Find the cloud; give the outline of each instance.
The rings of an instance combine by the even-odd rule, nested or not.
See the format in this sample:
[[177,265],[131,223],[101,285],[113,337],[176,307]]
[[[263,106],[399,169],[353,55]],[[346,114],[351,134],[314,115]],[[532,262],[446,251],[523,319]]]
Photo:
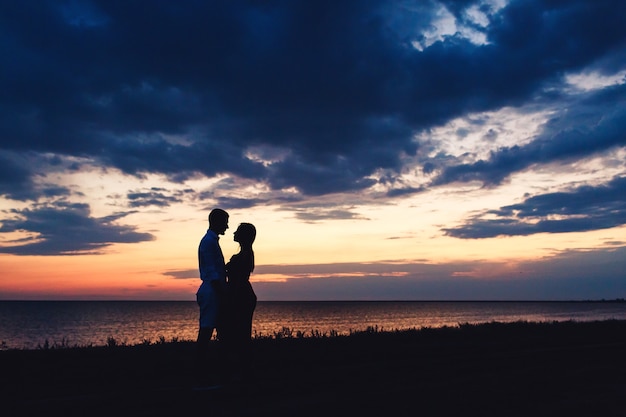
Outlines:
[[[516,261],[488,261],[484,260],[450,261],[443,264],[433,263],[426,260],[406,260],[363,263],[304,264],[288,265],[257,265],[251,279],[254,289],[260,300],[488,300],[582,300],[611,298],[611,294],[620,294],[626,291],[626,283],[621,277],[626,264],[626,248],[623,243],[616,242],[604,248],[583,250],[556,251],[551,255],[536,260]],[[164,271],[163,275],[175,279],[195,279],[199,281],[197,269]]]
[[433,184],[440,185],[458,182],[480,181],[485,185],[497,185],[513,174],[537,164],[547,164],[586,158],[613,148],[626,146],[626,136],[623,132],[626,128],[626,83],[586,95],[581,99],[570,102],[568,107],[559,111],[544,125],[541,133],[528,144],[521,146],[504,147],[492,152],[488,160],[480,160],[472,163],[448,166],[434,179]]
[[[621,18],[626,13],[624,1],[577,1],[551,4],[540,1],[512,1],[500,8],[483,2],[253,2],[152,2],[146,5],[115,1],[41,2],[35,10],[20,3],[3,3],[0,15],[0,43],[8,60],[0,70],[0,148],[6,151],[48,153],[87,158],[104,167],[114,167],[130,175],[163,174],[178,183],[198,173],[208,177],[224,174],[257,180],[277,190],[294,188],[309,196],[367,189],[376,183],[375,174],[383,169],[397,174],[403,169],[404,157],[414,155],[421,149],[414,135],[469,112],[486,111],[548,97],[563,86],[563,74],[591,68],[605,74],[624,69],[626,29]],[[623,129],[623,115],[616,110],[609,121],[599,120],[601,125],[588,131],[574,131],[556,121],[533,145],[496,151],[488,161],[445,168],[434,184],[477,179],[493,185],[532,163],[542,163],[604,149],[611,144],[623,146],[623,139],[611,139],[609,129]],[[28,191],[20,193],[15,184],[27,191],[38,171],[32,166],[14,170],[11,183],[0,183],[0,193],[14,199],[28,199]],[[265,147],[284,151],[280,159],[265,163],[250,158],[248,151]],[[622,89],[614,93],[619,107],[625,97]],[[563,148],[569,140],[578,144],[577,150]],[[598,136],[600,144],[594,149],[589,138]]]
[[175,279],[195,279],[200,280],[199,269],[192,269],[190,270],[172,270],[164,272],[163,275]]
[[403,188],[390,189],[386,195],[389,197],[398,197],[416,194],[426,191],[426,187],[405,187]]
[[127,197],[129,201],[129,206],[133,208],[149,206],[167,207],[174,203],[178,203],[183,201],[178,197],[165,194],[167,191],[161,188],[153,187],[147,191],[128,192]]
[[556,233],[581,232],[622,226],[626,224],[626,177],[616,177],[606,184],[595,186],[581,186],[569,191],[544,194],[526,198],[522,203],[505,206],[497,210],[489,210],[470,219],[460,226],[443,229],[446,235],[466,239],[487,238],[499,236],[521,236],[542,233]]
[[22,165],[18,163],[13,159],[5,156],[0,153],[0,192],[12,199],[17,200],[21,200],[32,195],[33,189],[33,185],[31,179],[31,172]]
[[3,219],[0,226],[0,233],[26,233],[28,237],[20,238],[10,243],[16,244],[0,246],[0,253],[7,253],[17,255],[28,255],[43,256],[66,255],[101,254],[105,248],[115,243],[134,243],[153,240],[154,236],[148,233],[137,232],[135,227],[115,224],[117,221],[131,213],[118,213],[114,215],[98,218],[91,217],[89,206],[85,204],[58,203],[54,205],[47,205],[29,209],[11,211],[12,219]]
[[246,198],[224,197],[216,198],[217,202],[216,206],[225,209],[242,209],[254,207],[264,203],[266,200],[262,199]]
[[478,260],[437,264],[420,261],[299,265],[258,265],[252,277],[252,285],[261,300],[503,300],[582,300],[611,298],[611,294],[623,294],[626,289],[622,271],[626,268],[626,247],[622,247],[557,252],[553,255],[536,260],[511,263]]
[[337,220],[367,219],[357,213],[356,213],[349,209],[331,209],[311,208],[306,209],[296,209],[295,214],[297,218],[306,222],[313,223],[317,221],[328,220],[332,219]]
[[[8,58],[0,70],[0,198],[27,204],[30,208],[3,212],[0,222],[5,244],[2,253],[43,255],[101,253],[112,244],[150,241],[154,236],[117,223],[127,212],[110,218],[92,218],[88,206],[61,202],[77,196],[78,186],[58,176],[85,168],[116,171],[143,179],[153,174],[170,182],[171,188],[140,188],[115,191],[126,197],[129,209],[162,208],[194,199],[229,209],[244,209],[262,205],[280,205],[300,221],[367,220],[354,208],[364,203],[385,204],[388,199],[408,198],[436,187],[476,181],[486,187],[500,187],[514,175],[542,166],[582,161],[626,147],[626,84],[622,78],[626,67],[626,3],[618,0],[547,2],[541,1],[410,1],[220,2],[150,2],[149,6],[132,2],[103,0],[61,2],[49,0],[33,8],[16,1],[0,4],[0,48]],[[624,225],[623,174],[607,183],[526,198],[522,203],[480,213],[457,227],[443,229],[446,235],[464,239],[594,230]],[[455,130],[454,140],[467,141],[479,125],[490,150],[505,136],[483,112],[499,112],[503,107],[551,114],[534,137],[517,138],[487,154],[470,151],[456,155],[429,133],[458,118],[471,118],[472,125]],[[188,180],[221,179],[206,189],[174,191]],[[419,172],[421,182],[415,184],[403,176],[410,171]],[[606,198],[603,205],[593,203],[599,194]]]

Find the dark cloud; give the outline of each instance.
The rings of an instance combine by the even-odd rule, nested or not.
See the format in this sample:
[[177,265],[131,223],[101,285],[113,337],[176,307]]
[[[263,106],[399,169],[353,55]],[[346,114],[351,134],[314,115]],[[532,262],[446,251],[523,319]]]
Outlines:
[[[565,251],[533,261],[522,262],[513,266],[507,263],[476,261],[457,262],[451,261],[444,264],[435,264],[419,261],[403,263],[397,262],[388,262],[299,265],[258,265],[252,278],[255,291],[262,300],[505,300],[571,300],[612,299],[626,291],[626,282],[623,278],[623,272],[626,267],[626,246],[615,248],[601,248],[592,250]],[[285,281],[265,281],[263,274],[281,275]],[[489,279],[479,279],[473,277],[483,275],[488,271]]]
[[299,182],[298,189],[306,194],[315,196],[344,191],[351,189],[356,190],[368,188],[375,184],[375,180],[363,177],[370,171],[363,171],[358,165],[354,164],[345,157],[329,155],[323,163],[313,163],[300,159],[293,159],[275,164],[271,169],[271,176],[268,182],[276,189],[288,188],[294,185],[294,178]]
[[[266,300],[470,300],[570,300],[613,299],[626,290],[626,282],[622,278],[626,263],[626,247],[622,244],[616,247],[557,252],[550,256],[517,264],[482,261],[451,261],[444,264],[434,264],[423,260],[359,263],[276,265],[258,265],[251,279],[259,299]],[[164,271],[162,275],[175,279],[198,279],[198,269]],[[488,271],[489,279],[477,279],[473,277],[484,273]]]
[[12,152],[4,152],[0,149],[0,195],[4,195],[12,200],[23,201],[30,201],[42,198],[66,197],[72,194],[68,187],[50,183],[39,184],[34,180],[38,174],[35,168],[36,166],[48,163],[53,166],[58,163],[57,158],[42,158],[30,153],[23,154]]
[[199,270],[197,269],[193,269],[189,270],[171,270],[163,273],[164,276],[170,277],[174,279],[200,279],[199,274]]
[[600,186],[582,186],[570,191],[545,194],[526,198],[522,203],[507,206],[478,215],[458,227],[443,229],[446,234],[450,236],[467,239],[472,238],[487,238],[499,236],[516,236],[543,233],[553,233],[582,232],[592,230],[604,229],[626,225],[626,177],[617,177],[608,183]]
[[364,217],[359,214],[354,212],[349,209],[328,209],[311,208],[307,209],[299,209],[295,211],[295,216],[299,219],[304,221],[313,223],[318,221],[329,220],[341,220],[364,219]]
[[31,236],[7,243],[14,245],[0,247],[0,252],[18,255],[36,255],[40,256],[98,254],[105,248],[115,243],[134,243],[153,240],[154,236],[148,233],[137,232],[135,227],[119,225],[115,222],[131,213],[122,213],[100,218],[91,217],[89,206],[84,204],[76,204],[58,203],[30,209],[10,211],[13,218],[2,220],[0,227],[0,233],[25,232]]
[[0,193],[14,200],[28,200],[36,198],[39,194],[35,190],[35,186],[32,180],[33,173],[26,167],[24,161],[20,162],[15,156],[10,155],[0,152]]
[[389,197],[398,197],[416,194],[419,193],[423,192],[427,189],[424,187],[405,187],[403,188],[391,189],[385,194]]
[[209,140],[199,141],[189,145],[172,144],[158,135],[146,138],[126,137],[101,139],[102,152],[95,157],[103,164],[121,169],[124,173],[140,176],[146,173],[161,173],[167,175],[172,182],[181,182],[189,178],[196,172],[211,177],[221,173],[230,172],[242,177],[262,180],[264,173],[262,165],[242,157],[243,150],[227,142]]
[[216,206],[225,209],[243,209],[257,206],[267,202],[267,200],[262,199],[246,198],[224,197],[219,197],[215,199],[217,200]]
[[545,164],[582,159],[613,148],[626,146],[626,85],[618,85],[584,97],[583,100],[571,102],[569,107],[559,113],[545,124],[542,131],[536,139],[526,145],[502,148],[491,152],[489,159],[466,164],[447,166],[435,179],[432,184],[439,185],[455,182],[479,181],[487,185],[497,185],[512,174],[526,169],[536,164]]
[[179,203],[183,201],[181,198],[171,195],[167,195],[167,191],[161,188],[154,187],[146,191],[141,191],[131,192],[127,194],[127,198],[129,201],[129,206],[133,208],[151,206],[164,207],[168,207],[173,203]]
[[[558,88],[564,73],[591,67],[606,73],[625,67],[626,3],[619,0],[576,0],[567,2],[515,1],[496,13],[481,5],[492,21],[487,28],[473,23],[464,12],[473,2],[443,1],[461,23],[483,34],[490,43],[478,46],[456,33],[420,52],[411,47],[440,6],[435,2],[419,2],[409,7],[406,3],[375,1],[256,2],[244,1],[184,2],[153,1],[148,5],[136,1],[42,1],[34,8],[20,2],[3,2],[0,6],[0,47],[7,58],[0,69],[0,150],[47,153],[85,157],[130,174],[161,173],[178,182],[198,173],[209,176],[226,173],[267,183],[275,189],[295,187],[307,196],[363,189],[373,185],[372,174],[382,169],[400,173],[404,155],[413,155],[419,149],[413,134],[461,115],[548,97],[546,87]],[[437,183],[476,179],[495,185],[515,170],[564,157],[580,156],[625,142],[610,136],[608,125],[602,132],[576,132],[554,123],[555,130],[526,147],[506,149],[493,154],[489,161],[443,169]],[[0,193],[10,198],[23,199],[30,195],[35,167],[14,169],[11,173],[0,172]],[[265,146],[288,150],[283,159],[266,164],[246,158],[247,148]],[[623,131],[624,116],[616,111],[611,118],[612,129]],[[614,109],[623,103],[624,91],[616,91]]]

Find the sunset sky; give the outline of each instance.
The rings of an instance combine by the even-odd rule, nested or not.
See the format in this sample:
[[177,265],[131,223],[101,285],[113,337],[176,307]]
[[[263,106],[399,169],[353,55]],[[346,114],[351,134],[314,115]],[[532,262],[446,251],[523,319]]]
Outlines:
[[194,300],[198,285],[197,247],[208,226],[207,215],[216,206],[230,212],[230,228],[220,241],[227,259],[239,249],[232,236],[239,222],[252,222],[258,229],[253,285],[260,300],[563,300],[626,298],[626,2],[622,0],[266,1],[0,1],[0,299],[89,299]]

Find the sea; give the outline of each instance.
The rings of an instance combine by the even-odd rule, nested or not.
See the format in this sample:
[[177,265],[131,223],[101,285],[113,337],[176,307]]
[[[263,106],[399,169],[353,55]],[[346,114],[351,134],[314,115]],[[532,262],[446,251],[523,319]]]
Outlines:
[[[253,321],[253,337],[301,337],[325,335],[343,335],[361,331],[388,331],[498,322],[528,321],[533,322],[626,320],[626,301],[527,302],[511,301],[322,301],[262,301],[258,302]],[[198,307],[194,301],[0,301],[0,350],[17,349],[39,349],[93,346],[150,344],[164,342],[195,340],[198,326]]]

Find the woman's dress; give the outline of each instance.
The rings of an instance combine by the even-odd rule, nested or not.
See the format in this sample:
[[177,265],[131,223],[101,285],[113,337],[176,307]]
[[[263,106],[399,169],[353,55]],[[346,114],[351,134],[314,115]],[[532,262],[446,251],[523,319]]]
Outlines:
[[226,267],[227,273],[227,296],[228,294],[226,321],[226,330],[225,335],[232,348],[242,347],[251,339],[253,314],[257,303],[257,298],[249,281],[250,275],[254,265],[254,261],[252,253],[241,252],[232,256]]

